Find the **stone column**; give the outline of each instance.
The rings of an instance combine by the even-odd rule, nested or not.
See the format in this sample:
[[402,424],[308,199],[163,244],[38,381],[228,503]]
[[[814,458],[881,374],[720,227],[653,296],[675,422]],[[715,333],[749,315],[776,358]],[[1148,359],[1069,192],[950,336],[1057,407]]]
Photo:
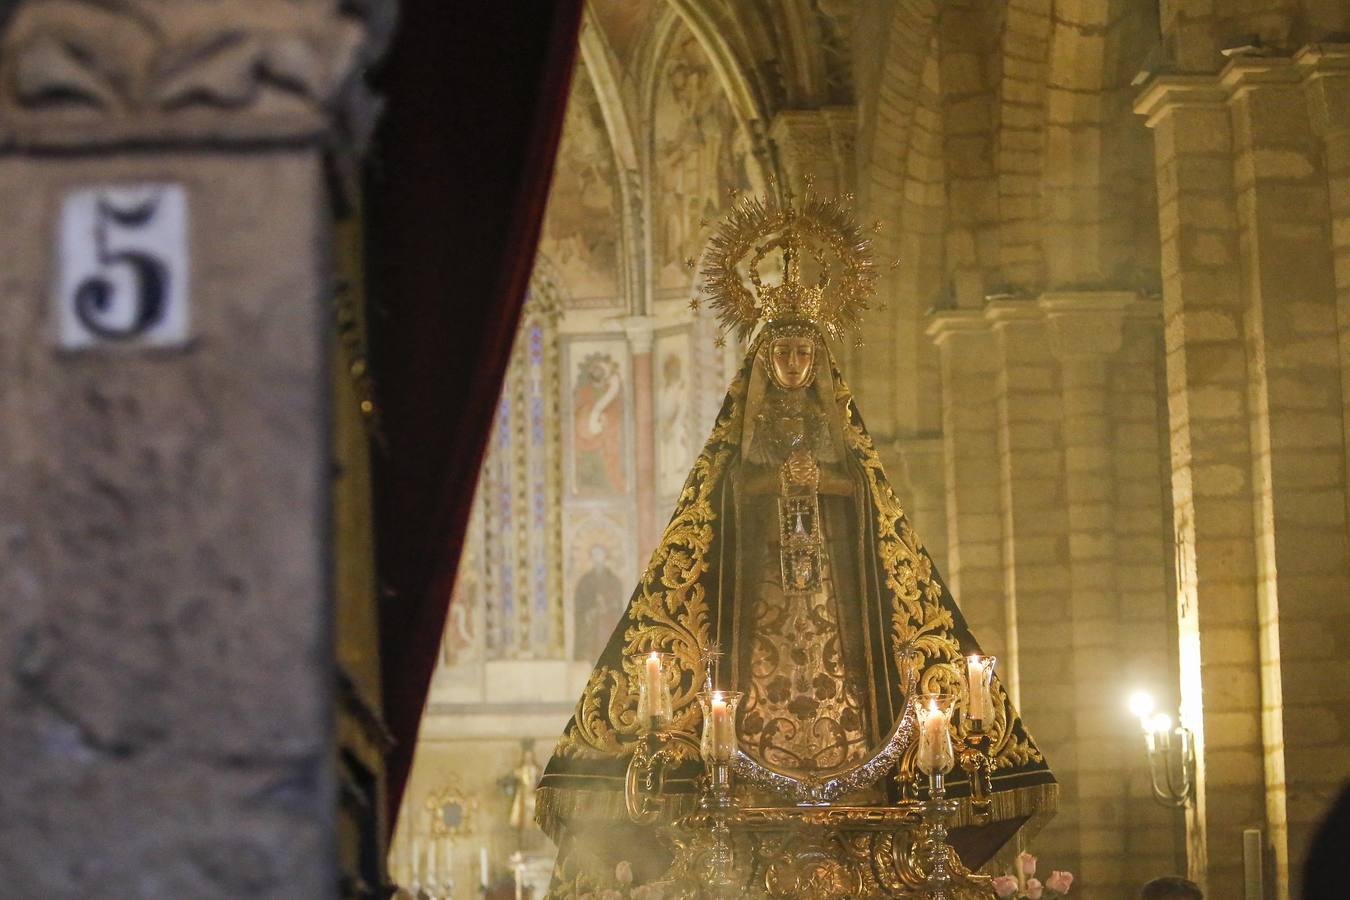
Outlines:
[[[1122,707],[1126,685],[1139,683],[1139,677],[1166,678],[1166,658],[1156,659],[1168,636],[1160,620],[1165,606],[1163,548],[1158,540],[1142,546],[1129,540],[1131,530],[1149,529],[1155,537],[1165,517],[1157,502],[1146,508],[1144,523],[1131,522],[1130,512],[1138,503],[1137,493],[1161,496],[1160,449],[1155,406],[1148,404],[1152,422],[1124,407],[1115,386],[1128,318],[1156,316],[1158,312],[1131,292],[1046,293],[1039,302],[1048,320],[1051,348],[1060,362],[1063,410],[1064,482],[1068,532],[1067,546],[1072,602],[1060,630],[1061,652],[1072,667],[1072,728],[1068,742],[1078,769],[1069,783],[1085,810],[1078,823],[1079,876],[1103,896],[1130,896],[1141,860],[1154,855],[1162,872],[1170,868],[1170,844],[1148,838],[1147,830],[1166,829],[1167,814],[1151,808],[1148,791],[1134,793],[1133,784],[1146,765],[1138,727]],[[1154,591],[1141,599],[1122,590],[1128,584]],[[1145,397],[1152,400],[1152,385],[1146,385]],[[1127,458],[1131,451],[1145,460]]]
[[[1182,559],[1182,687],[1204,685],[1204,702],[1193,689],[1187,715],[1201,733],[1201,792],[1192,826],[1192,866],[1207,874],[1211,892],[1236,892],[1240,884],[1239,827],[1264,824],[1273,861],[1274,897],[1297,895],[1298,867],[1311,830],[1350,768],[1335,747],[1350,716],[1350,689],[1323,674],[1350,644],[1350,616],[1340,601],[1350,588],[1350,546],[1347,542],[1346,316],[1338,295],[1334,193],[1343,140],[1328,113],[1344,107],[1344,54],[1310,47],[1293,58],[1235,58],[1216,76],[1157,79],[1136,105],[1157,129],[1165,261],[1175,268],[1169,279],[1169,380],[1173,385],[1173,444],[1191,463],[1173,480]],[[1212,816],[1216,783],[1236,806]],[[1202,545],[1219,538],[1211,570],[1203,562]],[[1227,592],[1221,605],[1207,606],[1203,596],[1217,586]],[[1202,340],[1210,346],[1206,358],[1190,359]],[[1192,589],[1200,597],[1193,615],[1187,605]]]
[[1242,828],[1265,825],[1265,786],[1261,732],[1260,643],[1253,511],[1256,488],[1252,479],[1246,351],[1243,342],[1244,299],[1239,271],[1239,231],[1234,189],[1232,129],[1224,93],[1211,77],[1170,76],[1155,79],[1135,105],[1154,130],[1161,240],[1168,407],[1171,426],[1172,518],[1177,550],[1177,600],[1181,718],[1195,734],[1197,750],[1196,799],[1187,811],[1189,872],[1213,897],[1242,895]]
[[1163,364],[1162,310],[1159,298],[1139,299],[1125,311],[1121,349],[1114,355],[1107,400],[1112,422],[1112,455],[1115,588],[1119,606],[1116,658],[1119,667],[1114,694],[1110,694],[1107,720],[1117,729],[1115,739],[1124,751],[1120,771],[1109,776],[1112,782],[1129,784],[1120,801],[1123,806],[1116,843],[1130,863],[1120,894],[1132,898],[1146,873],[1185,870],[1185,816],[1154,802],[1143,737],[1125,702],[1128,691],[1139,685],[1157,694],[1161,686],[1170,696],[1177,682],[1177,621],[1173,577],[1175,549],[1169,537],[1172,512],[1166,464],[1170,451]]
[[993,332],[980,312],[953,310],[937,315],[928,328],[941,354],[944,468],[947,491],[947,554],[939,561],[953,594],[984,651],[999,657],[999,674],[1016,698],[1017,675],[1016,646],[1005,601],[999,467],[998,412],[995,401],[997,357]]
[[1220,80],[1230,93],[1246,314],[1254,480],[1257,487],[1256,540],[1259,582],[1267,821],[1274,854],[1274,880],[1280,898],[1299,894],[1301,862],[1314,829],[1350,772],[1350,758],[1343,752],[1346,733],[1328,733],[1323,723],[1350,724],[1350,689],[1343,679],[1327,679],[1326,672],[1342,667],[1350,640],[1350,547],[1347,543],[1346,441],[1337,301],[1332,248],[1327,238],[1332,232],[1324,159],[1302,83],[1304,73],[1294,60],[1237,60],[1227,66]]
[[655,318],[648,316],[628,316],[621,321],[629,342],[632,364],[635,438],[634,442],[635,458],[638,567],[645,567],[659,539],[661,526],[657,519],[655,504],[656,478],[656,458],[654,405],[655,401],[652,362]]
[[1125,760],[1119,722],[1119,612],[1115,581],[1114,472],[1110,455],[1112,424],[1107,400],[1110,359],[1121,347],[1124,308],[1134,299],[1127,295],[1045,295],[1039,303],[1047,313],[1051,350],[1060,362],[1063,410],[1064,492],[1068,529],[1067,548],[1071,600],[1059,630],[1059,656],[1069,663],[1072,673],[1064,700],[1072,704],[1072,725],[1067,740],[1077,767],[1073,778],[1065,780],[1087,811],[1078,822],[1078,875],[1095,889],[1109,894],[1124,879],[1125,859],[1112,845],[1120,839],[1123,808],[1121,769]]
[[1055,867],[1079,871],[1078,836],[1083,814],[1078,789],[1080,764],[1073,739],[1075,726],[1073,654],[1067,651],[1073,592],[1068,554],[1069,526],[1064,470],[1063,415],[1059,366],[1051,348],[1047,321],[1034,300],[992,301],[985,310],[996,334],[998,373],[996,379],[1001,491],[1004,581],[1008,620],[1015,632],[1020,709],[1061,783],[1059,812],[1042,833],[1042,846],[1055,846]]
[[[1307,76],[1305,81],[1314,128],[1320,139],[1328,185],[1331,226],[1331,246],[1337,295],[1342,392],[1347,471],[1350,471],[1350,44],[1306,46],[1296,57]],[[1349,722],[1342,733],[1350,733]]]
[[14,897],[326,897],[336,890],[330,483],[331,199],[323,148],[349,145],[332,115],[353,109],[349,75],[360,60],[366,25],[329,2],[249,5],[187,2],[131,5],[20,3],[0,40],[0,300],[6,323],[0,335],[0,707],[0,884]]
[[[999,669],[1015,689],[1030,728],[1061,783],[1060,811],[1035,844],[1055,868],[1072,868],[1104,898],[1127,897],[1137,888],[1142,865],[1163,872],[1176,868],[1176,814],[1153,804],[1141,734],[1123,705],[1128,686],[1150,681],[1165,686],[1172,673],[1166,575],[1170,557],[1160,527],[1165,519],[1157,371],[1161,328],[1159,304],[1126,291],[1048,293],[1037,300],[997,300],[981,311],[947,311],[936,316],[929,329],[941,349],[951,563],[963,612],[1007,635]],[[989,632],[974,626],[983,643]]]

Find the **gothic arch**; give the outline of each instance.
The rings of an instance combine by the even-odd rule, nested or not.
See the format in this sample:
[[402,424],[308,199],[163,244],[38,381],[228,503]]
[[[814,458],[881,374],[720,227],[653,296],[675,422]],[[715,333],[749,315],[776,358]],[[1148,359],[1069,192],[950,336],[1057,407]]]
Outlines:
[[637,145],[610,50],[605,41],[603,30],[597,21],[594,13],[588,5],[585,9],[579,44],[583,67],[598,98],[617,164],[621,170],[635,171],[638,166]]
[[640,250],[645,244],[641,222],[642,199],[637,174],[640,170],[638,147],[610,48],[589,4],[585,9],[580,38],[581,68],[588,78],[598,100],[616,167],[617,187],[620,196],[619,237],[621,264],[621,287],[626,299],[625,308],[629,314],[641,314],[646,309],[646,254]]
[[1047,104],[1047,70],[1050,64],[1052,17],[1049,10],[1039,11],[1022,4],[1010,4],[1000,40],[1002,64],[998,88],[998,114],[997,175],[999,214],[998,260],[1002,277],[1001,290],[1020,295],[1037,293],[1044,284],[1045,272],[1042,224]]
[[[700,220],[715,220],[725,206],[724,188],[762,189],[766,166],[761,107],[749,104],[750,85],[739,66],[722,61],[710,50],[727,44],[711,43],[672,5],[664,6],[638,62],[639,98],[646,130],[642,153],[646,201],[648,281],[654,293],[689,290],[688,272],[677,272],[686,258],[698,256],[704,236]],[[663,140],[673,120],[696,132],[670,140],[667,145],[681,149],[677,159],[665,159]],[[666,102],[692,104],[690,109],[668,121]],[[684,65],[684,78],[665,77],[674,65]],[[683,52],[690,58],[677,61],[676,55]]]
[[637,61],[636,69],[641,109],[648,115],[654,110],[659,78],[675,37],[682,24],[695,37],[713,68],[740,124],[751,137],[758,140],[771,113],[771,103],[750,73],[748,61],[738,56],[727,34],[727,22],[719,21],[706,4],[695,0],[665,0],[654,29],[654,39],[645,45],[645,55]]
[[859,109],[860,131],[858,137],[859,171],[870,174],[858,187],[864,203],[872,203],[877,212],[886,213],[893,204],[898,205],[900,198],[895,192],[894,173],[904,172],[910,143],[909,135],[922,71],[931,50],[930,45],[939,14],[940,0],[919,0],[919,2],[898,5],[884,27],[886,36],[876,67],[877,88],[858,92],[865,98],[877,98],[874,108]]
[[[1042,208],[1045,287],[1056,288],[1094,287],[1133,282],[1138,241],[1130,223],[1141,217],[1129,215],[1131,208],[1151,201],[1153,185],[1131,173],[1145,170],[1149,152],[1147,133],[1130,109],[1133,92],[1130,82],[1155,39],[1156,22],[1145,5],[1119,0],[1086,3],[1081,0],[1058,0],[1049,39],[1046,73],[1042,172],[1044,204]],[[1157,215],[1146,214],[1142,218],[1152,223]]]

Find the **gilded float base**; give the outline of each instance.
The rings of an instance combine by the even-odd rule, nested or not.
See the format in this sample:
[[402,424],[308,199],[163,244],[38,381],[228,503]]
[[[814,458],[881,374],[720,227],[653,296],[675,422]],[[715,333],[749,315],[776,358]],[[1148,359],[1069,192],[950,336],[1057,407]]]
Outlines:
[[[661,831],[672,846],[674,862],[661,885],[665,900],[704,900],[716,897],[780,898],[798,900],[861,900],[865,898],[911,898],[915,900],[986,900],[996,897],[989,878],[968,872],[952,848],[942,845],[945,865],[936,866],[950,876],[946,884],[934,886],[929,876],[934,849],[931,816],[925,816],[925,803],[914,802],[892,807],[846,807],[747,808],[694,812]],[[725,878],[712,878],[717,853],[711,833],[721,823],[730,831],[731,862]]]

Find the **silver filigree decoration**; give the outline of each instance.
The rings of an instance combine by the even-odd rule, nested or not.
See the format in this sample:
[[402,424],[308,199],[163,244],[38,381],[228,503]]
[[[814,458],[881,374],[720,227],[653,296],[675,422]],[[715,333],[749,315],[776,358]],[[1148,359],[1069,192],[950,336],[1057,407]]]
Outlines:
[[804,805],[822,805],[831,803],[845,795],[872,785],[894,768],[914,740],[915,724],[913,706],[907,703],[904,714],[897,720],[885,742],[873,756],[861,764],[817,778],[803,779],[788,775],[766,767],[738,749],[732,761],[732,770],[740,778],[753,785]]

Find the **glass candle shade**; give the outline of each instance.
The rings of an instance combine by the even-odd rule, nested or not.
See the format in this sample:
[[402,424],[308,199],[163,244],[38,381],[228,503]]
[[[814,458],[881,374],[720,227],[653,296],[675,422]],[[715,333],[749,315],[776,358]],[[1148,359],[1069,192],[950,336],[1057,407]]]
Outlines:
[[639,659],[638,668],[638,719],[641,728],[648,730],[658,730],[670,722],[672,715],[672,698],[668,674],[673,666],[673,655],[653,650]]
[[966,715],[969,719],[988,724],[994,720],[992,680],[996,661],[996,656],[970,655],[966,660],[967,700]]
[[703,760],[710,763],[728,763],[736,752],[737,742],[735,726],[737,707],[743,695],[740,691],[714,691],[700,692],[698,696],[703,716],[703,722],[700,747]]
[[955,699],[951,694],[919,694],[914,700],[918,727],[917,765],[920,770],[929,776],[944,774],[952,769],[955,763],[955,755],[950,730],[950,726]]

